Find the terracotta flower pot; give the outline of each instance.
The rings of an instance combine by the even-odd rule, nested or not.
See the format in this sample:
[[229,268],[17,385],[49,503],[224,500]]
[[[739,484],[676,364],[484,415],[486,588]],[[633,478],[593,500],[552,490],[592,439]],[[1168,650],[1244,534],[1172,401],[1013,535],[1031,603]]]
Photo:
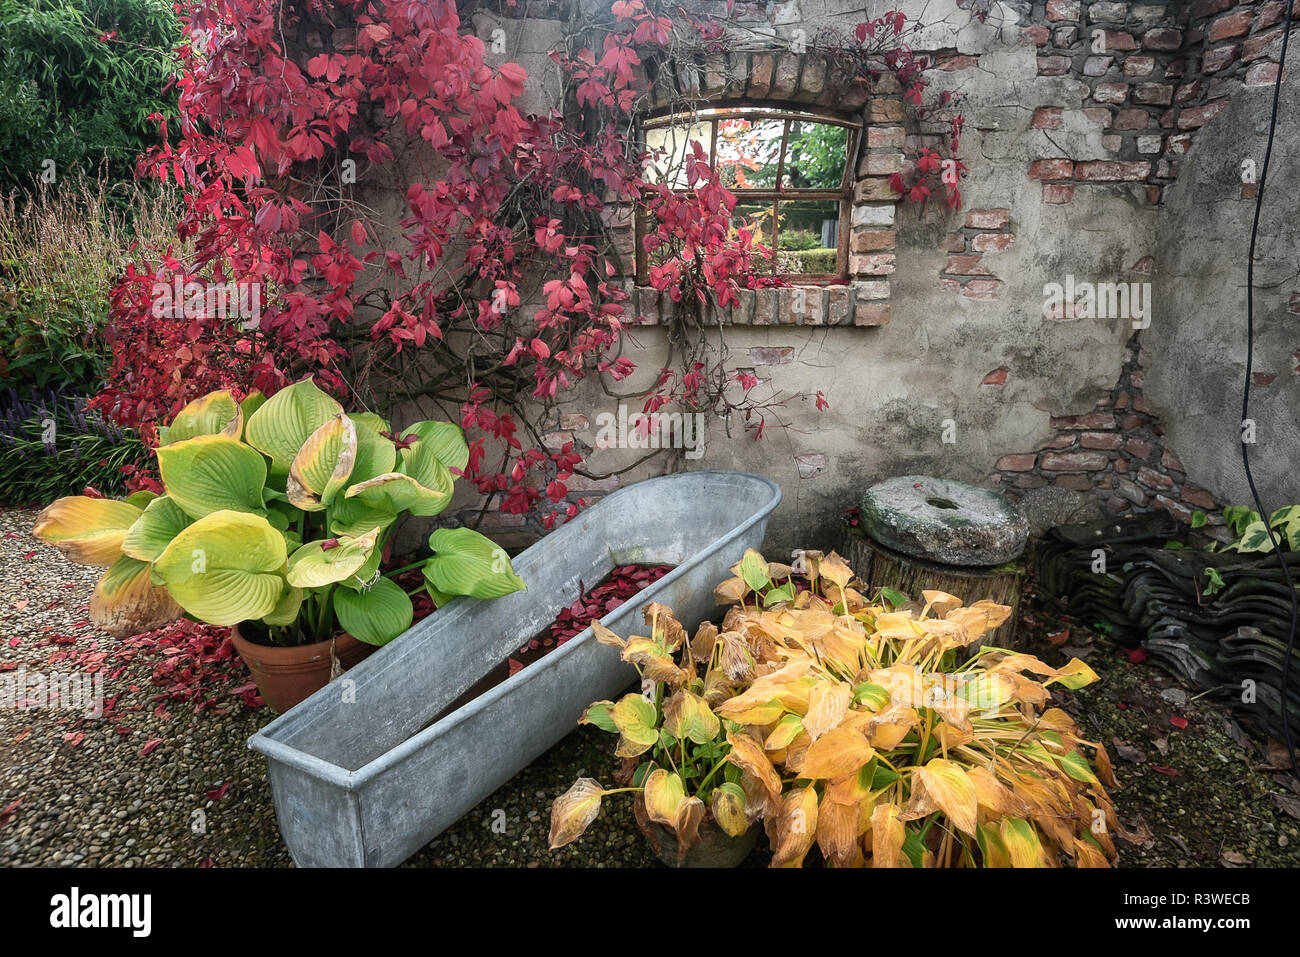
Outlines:
[[683,857],[679,852],[679,846],[675,830],[648,818],[642,796],[638,794],[634,801],[634,815],[640,829],[658,858],[668,867],[699,868],[733,868],[742,863],[753,850],[756,844],[759,828],[752,826],[742,835],[733,838],[720,829],[712,817],[707,811],[699,829],[699,841],[688,849]]
[[[277,712],[285,712],[327,684],[331,673],[330,640],[296,646],[273,646],[254,643],[243,638],[237,627],[232,627],[231,633],[235,648],[248,667],[265,703]],[[349,669],[376,650],[375,646],[358,641],[346,632],[334,638],[334,651],[344,669]]]

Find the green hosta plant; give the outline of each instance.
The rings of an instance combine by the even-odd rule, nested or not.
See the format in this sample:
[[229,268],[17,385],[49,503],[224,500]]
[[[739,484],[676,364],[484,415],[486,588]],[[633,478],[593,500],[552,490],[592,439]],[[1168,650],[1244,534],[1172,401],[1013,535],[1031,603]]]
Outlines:
[[[165,494],[138,492],[123,501],[77,496],[58,499],[39,515],[33,533],[81,564],[108,566],[90,604],[94,621],[121,634],[156,627],[184,613],[217,626],[249,623],[247,630],[276,644],[300,644],[329,639],[340,629],[369,644],[382,645],[408,629],[414,613],[409,594],[378,570],[385,541],[402,515],[436,516],[452,500],[453,469],[464,469],[469,451],[459,426],[423,420],[396,434],[385,420],[373,413],[350,414],[306,378],[267,398],[256,392],[239,402],[229,391],[213,392],[187,405],[161,433],[157,457]],[[429,540],[433,554],[399,571],[422,567],[428,593],[439,606],[458,594],[490,599],[524,588],[503,550],[477,532],[465,528],[436,530]]]

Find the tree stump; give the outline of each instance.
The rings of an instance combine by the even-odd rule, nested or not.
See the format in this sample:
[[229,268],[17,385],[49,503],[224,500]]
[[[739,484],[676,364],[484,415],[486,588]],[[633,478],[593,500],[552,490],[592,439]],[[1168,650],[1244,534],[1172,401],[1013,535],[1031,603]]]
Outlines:
[[921,602],[923,590],[936,589],[955,595],[968,605],[984,598],[1011,607],[1013,611],[1007,621],[981,640],[980,645],[1013,647],[1017,625],[1022,583],[1025,567],[1019,560],[988,568],[973,568],[944,565],[905,555],[882,545],[846,524],[839,551],[860,578],[873,588],[888,587]]

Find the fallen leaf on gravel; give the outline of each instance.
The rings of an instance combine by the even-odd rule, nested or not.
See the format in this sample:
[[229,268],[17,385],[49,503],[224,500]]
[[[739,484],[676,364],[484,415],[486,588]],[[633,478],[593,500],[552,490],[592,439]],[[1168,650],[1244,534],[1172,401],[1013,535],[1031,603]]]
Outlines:
[[1047,636],[1046,637],[1047,642],[1054,647],[1060,647],[1068,642],[1070,635],[1070,629],[1065,629],[1061,631]]
[[64,740],[74,747],[79,746],[84,740],[86,736],[86,732],[68,732],[63,735]]
[[1159,773],[1169,776],[1177,776],[1181,773],[1179,770],[1169,767],[1157,765],[1151,765],[1152,769]]
[[21,539],[23,536],[19,533],[15,531],[10,531],[4,536],[8,539]]
[[0,827],[7,825],[16,815],[17,810],[25,798],[20,797],[2,809],[0,809]]
[[23,599],[14,603],[14,608],[19,611],[24,610],[30,602],[30,599]]
[[229,781],[222,783],[220,787],[206,792],[207,798],[212,801],[218,801],[226,794],[229,787]]
[[1129,744],[1117,738],[1112,738],[1113,742],[1116,748],[1116,752],[1120,758],[1129,762],[1137,764],[1144,764],[1147,760],[1146,754],[1139,748]]
[[21,638],[19,636],[15,636],[10,639],[8,643],[9,647],[13,648],[18,646],[21,642]]
[[1168,738],[1164,736],[1154,738],[1153,742],[1154,744],[1161,754],[1167,754],[1169,747],[1168,742]]
[[117,734],[125,736],[133,733],[132,729],[128,727],[122,726],[118,726],[114,729]]
[[1138,664],[1146,661],[1148,656],[1146,650],[1142,648],[1135,648],[1126,652],[1129,663]]
[[1154,836],[1149,826],[1142,815],[1137,815],[1130,827],[1123,826],[1122,821],[1119,833],[1119,837],[1132,844],[1148,848],[1154,845]]
[[1275,739],[1269,739],[1265,757],[1269,767],[1290,770],[1291,764],[1286,745]]
[[1242,728],[1233,719],[1229,718],[1225,720],[1225,728],[1226,732],[1231,739],[1241,747],[1249,749],[1251,744],[1250,739]]
[[1275,793],[1270,796],[1278,808],[1293,818],[1300,820],[1300,798],[1290,794],[1279,794]]
[[1180,730],[1185,730],[1188,726],[1189,722],[1184,718],[1176,715],[1172,715],[1169,720],[1171,725]]
[[1090,646],[1070,646],[1068,645],[1061,648],[1062,653],[1071,657],[1082,659],[1093,653],[1096,650]]
[[31,729],[30,726],[23,729],[14,739],[15,743],[25,740],[31,733]]
[[1220,860],[1226,867],[1235,867],[1248,865],[1250,863],[1249,859],[1239,852],[1228,850],[1222,852]]
[[140,757],[146,756],[163,743],[163,738],[154,738],[145,743],[145,744],[140,751]]

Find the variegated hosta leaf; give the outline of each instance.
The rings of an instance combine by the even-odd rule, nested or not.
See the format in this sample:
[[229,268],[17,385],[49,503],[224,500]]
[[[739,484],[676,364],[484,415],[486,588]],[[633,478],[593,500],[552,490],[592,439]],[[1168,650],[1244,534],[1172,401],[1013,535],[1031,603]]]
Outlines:
[[732,837],[738,837],[748,830],[750,822],[746,815],[746,803],[744,791],[738,783],[726,782],[715,788],[712,799],[711,810],[714,819],[722,831]]
[[813,786],[793,790],[784,796],[779,814],[774,822],[770,822],[769,837],[773,847],[772,867],[799,867],[816,839],[818,820],[818,795]]
[[720,729],[720,721],[703,699],[685,689],[678,689],[663,702],[663,727],[672,736],[679,739],[688,739],[697,744],[703,745],[715,739]]
[[647,814],[651,820],[669,827],[676,827],[679,809],[686,798],[683,782],[678,775],[661,768],[655,768],[647,777],[644,783],[644,797]]
[[628,694],[608,710],[609,717],[620,733],[620,740],[615,753],[620,757],[635,757],[652,748],[659,739],[659,730],[657,726],[657,710],[655,704],[638,694]]
[[360,536],[340,536],[336,539],[307,542],[289,556],[286,577],[288,584],[295,587],[310,588],[337,583],[353,575],[364,566],[377,544],[380,529],[375,528]]
[[854,696],[853,690],[847,683],[841,682],[823,681],[813,688],[809,696],[809,707],[802,724],[814,741],[840,724],[846,714]]
[[165,495],[154,499],[145,507],[144,511],[127,532],[121,545],[123,554],[141,561],[152,562],[159,556],[176,536],[194,521],[169,496]]
[[58,499],[39,513],[33,527],[33,536],[56,547],[69,559],[79,564],[95,566],[110,566],[121,554],[121,547],[128,530],[142,514],[141,509],[128,503],[110,499],[71,496]]
[[1042,867],[1046,865],[1044,850],[1037,832],[1031,823],[1025,820],[1014,818],[1004,818],[1000,823],[1000,834],[1009,856],[1011,866],[1017,868]]
[[283,536],[263,517],[244,512],[218,511],[205,516],[180,532],[153,564],[155,574],[167,587],[173,598],[189,613],[200,620],[217,625],[233,625],[245,620],[263,618],[275,609],[285,588],[285,581],[281,573],[287,558]]
[[599,814],[601,799],[605,792],[599,782],[590,778],[579,778],[574,785],[553,803],[548,847],[553,850],[566,845],[580,837]]
[[775,807],[779,804],[782,787],[780,778],[759,742],[748,734],[728,731],[727,740],[731,747],[726,760],[752,775],[763,790],[770,807]]
[[291,464],[286,489],[289,502],[298,508],[307,511],[319,511],[329,506],[348,483],[356,461],[358,444],[357,431],[352,419],[343,413],[339,413],[313,432],[296,454]]
[[388,472],[350,486],[346,492],[347,501],[358,500],[362,503],[373,507],[386,505],[396,513],[407,511],[419,515],[437,514],[432,509],[436,505],[439,512],[450,500],[450,486],[446,489],[430,488],[423,485],[413,477],[399,472]]
[[911,863],[903,852],[903,848],[906,838],[906,829],[899,817],[899,806],[892,803],[879,803],[873,808],[871,819],[871,867],[878,868],[910,867]]
[[244,422],[243,410],[230,391],[222,390],[213,392],[192,401],[179,411],[168,427],[165,444],[172,444],[202,435],[224,435],[238,440],[241,436]]
[[816,841],[827,861],[834,867],[853,867],[862,865],[863,857],[858,837],[859,804],[838,804],[824,796],[818,808]]
[[974,837],[977,823],[978,799],[975,787],[961,766],[949,760],[935,758],[913,772],[911,798],[908,805],[900,816],[905,821],[927,816],[936,809],[942,812],[955,827]]
[[792,714],[786,714],[780,720],[764,742],[763,746],[766,751],[774,751],[787,748],[791,743],[804,729],[800,716]]
[[97,585],[90,600],[89,609],[91,620],[103,630],[116,637],[125,637],[162,627],[180,617],[182,610],[165,588],[151,584],[151,567],[148,563],[123,555],[114,562]]
[[851,727],[836,727],[810,744],[798,770],[801,777],[818,780],[839,778],[849,774],[853,774],[870,761],[875,751],[861,732]]
[[169,496],[186,514],[196,519],[217,511],[227,510],[262,513],[264,509],[263,491],[267,476],[265,460],[256,449],[226,435],[203,435],[161,447],[156,451],[160,473]]
[[343,411],[339,403],[319,389],[309,377],[280,390],[247,418],[245,425],[245,441],[271,459],[273,473],[283,475],[287,474],[297,453],[312,434],[329,420]]

